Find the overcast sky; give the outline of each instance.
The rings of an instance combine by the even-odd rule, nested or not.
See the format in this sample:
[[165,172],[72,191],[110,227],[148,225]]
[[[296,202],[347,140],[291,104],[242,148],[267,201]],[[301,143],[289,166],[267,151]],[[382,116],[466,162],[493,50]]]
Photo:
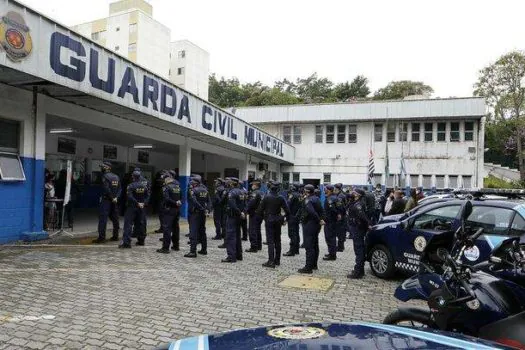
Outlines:
[[[154,18],[171,28],[172,39],[189,39],[211,53],[211,71],[219,75],[238,77],[242,82],[259,80],[268,84],[280,79],[303,77],[315,72],[336,82],[348,80],[361,73],[369,78],[371,90],[375,90],[394,80],[406,79],[423,81],[435,89],[434,97],[470,96],[479,70],[507,51],[525,48],[524,0],[493,1],[475,0],[397,0],[356,1],[352,0],[272,0],[258,1],[236,0],[151,0]],[[108,16],[108,0],[21,0],[22,2],[68,26]]]

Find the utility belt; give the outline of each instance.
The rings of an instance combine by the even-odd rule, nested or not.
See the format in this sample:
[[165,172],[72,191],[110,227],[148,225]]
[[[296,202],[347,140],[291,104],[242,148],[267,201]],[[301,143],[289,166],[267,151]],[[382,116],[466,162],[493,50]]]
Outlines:
[[276,222],[281,224],[284,223],[284,216],[283,216],[279,214],[270,214],[265,217],[265,221],[273,223],[277,223]]

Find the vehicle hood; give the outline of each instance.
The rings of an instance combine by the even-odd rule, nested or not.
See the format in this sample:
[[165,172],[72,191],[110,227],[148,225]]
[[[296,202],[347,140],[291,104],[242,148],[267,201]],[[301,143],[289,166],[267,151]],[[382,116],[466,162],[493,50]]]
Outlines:
[[165,350],[211,350],[292,349],[311,350],[336,349],[391,349],[394,343],[396,349],[442,349],[446,348],[463,349],[508,349],[496,346],[492,343],[455,334],[436,331],[425,331],[404,327],[359,322],[357,323],[315,323],[265,327],[250,329],[244,329],[213,335],[203,335],[176,341],[159,348]]

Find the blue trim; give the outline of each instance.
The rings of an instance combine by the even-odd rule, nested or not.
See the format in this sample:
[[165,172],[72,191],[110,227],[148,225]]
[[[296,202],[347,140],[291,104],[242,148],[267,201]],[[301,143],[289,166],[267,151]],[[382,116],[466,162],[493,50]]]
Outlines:
[[322,183],[319,187],[320,191],[320,199],[322,207],[324,208],[324,205],[326,198],[324,190],[324,186]]
[[181,191],[182,206],[181,209],[181,217],[186,218],[188,217],[188,201],[187,197],[189,181],[190,181],[190,176],[185,176],[179,175],[179,180]]
[[448,346],[456,348],[484,350],[493,350],[494,347],[485,346],[485,345],[464,340],[452,338],[452,337],[424,331],[421,331],[409,328],[389,325],[368,323],[364,322],[354,322],[351,324],[366,326],[368,327],[406,335],[421,339],[428,340],[442,344]]
[[484,235],[484,237],[490,247],[491,251],[495,249],[494,248],[499,246],[503,241],[509,238],[508,236],[500,236],[488,235]]

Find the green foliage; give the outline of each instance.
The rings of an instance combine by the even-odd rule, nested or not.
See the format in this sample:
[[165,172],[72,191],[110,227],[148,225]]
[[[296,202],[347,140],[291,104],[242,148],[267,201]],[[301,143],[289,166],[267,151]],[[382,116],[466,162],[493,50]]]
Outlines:
[[520,182],[508,182],[504,180],[498,178],[491,175],[488,175],[490,176],[484,178],[483,187],[486,188],[497,188],[510,189],[514,189],[523,188],[523,184]]
[[392,81],[386,86],[376,91],[373,97],[374,100],[383,100],[402,99],[408,96],[413,95],[419,95],[430,94],[434,92],[434,91],[430,86],[426,85],[422,82],[411,81],[407,80],[401,81]]
[[358,75],[350,84],[349,82],[341,83],[335,86],[333,90],[333,94],[337,101],[346,101],[350,100],[354,98],[366,98],[370,94],[370,90],[368,86],[368,79],[362,75]]

